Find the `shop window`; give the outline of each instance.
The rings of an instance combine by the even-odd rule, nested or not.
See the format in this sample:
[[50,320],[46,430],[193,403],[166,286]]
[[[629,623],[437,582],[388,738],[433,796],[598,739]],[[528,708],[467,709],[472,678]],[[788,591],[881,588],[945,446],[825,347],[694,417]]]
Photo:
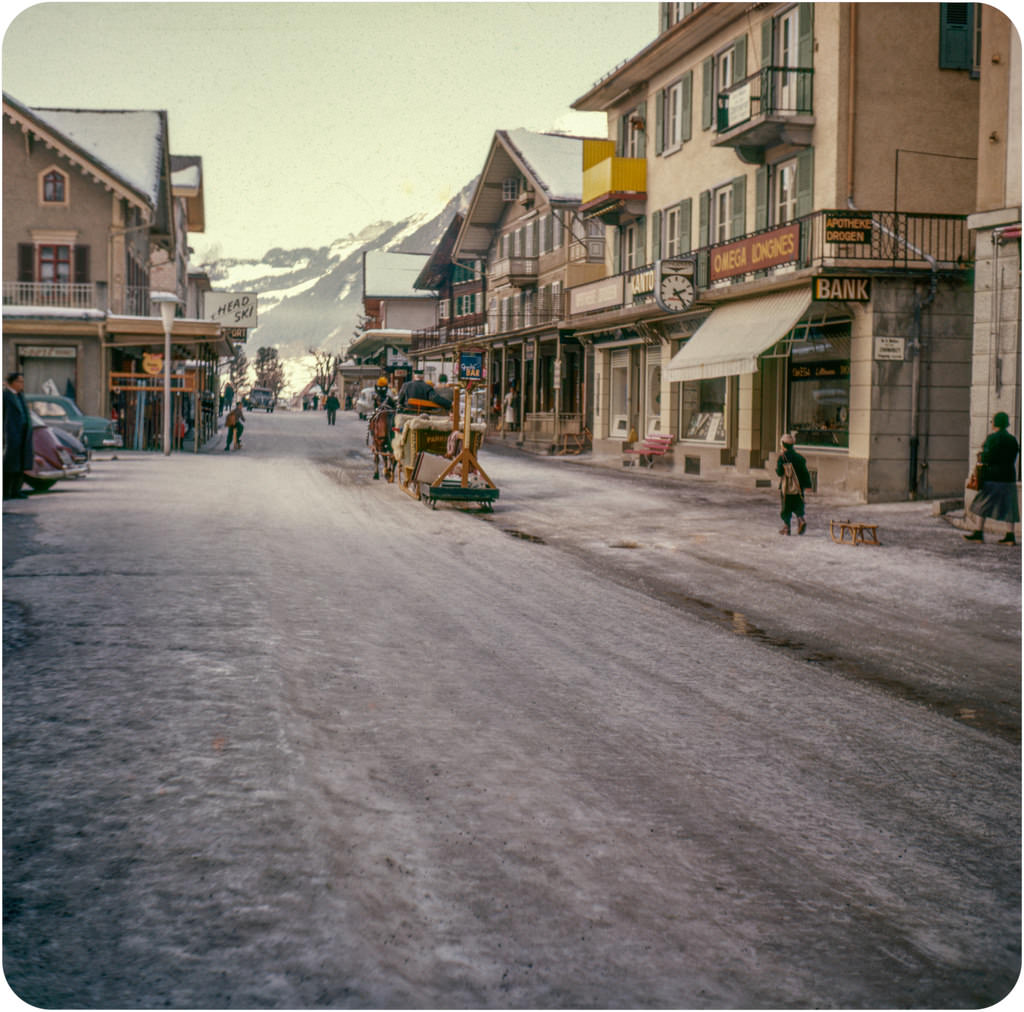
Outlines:
[[610,413],[611,437],[626,438],[629,430],[629,411],[628,384],[629,380],[628,357],[616,355],[613,360],[611,370]]
[[814,446],[849,447],[850,351],[851,341],[849,324],[838,324],[809,328],[805,337],[793,343],[789,364],[788,387],[788,430],[794,433],[798,444]]
[[682,438],[706,442],[725,443],[725,420],[727,377],[709,379],[680,383],[680,432]]

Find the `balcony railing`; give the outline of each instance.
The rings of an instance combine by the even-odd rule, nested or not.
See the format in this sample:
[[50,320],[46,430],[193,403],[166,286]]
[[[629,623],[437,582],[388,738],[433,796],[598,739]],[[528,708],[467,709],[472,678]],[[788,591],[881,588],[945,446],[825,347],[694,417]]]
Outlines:
[[765,147],[783,142],[796,143],[809,143],[809,132],[813,122],[813,69],[768,66],[717,94],[716,143],[734,146]]
[[533,256],[515,256],[500,258],[494,261],[489,272],[489,279],[492,284],[509,284],[516,287],[531,287],[536,284],[538,267],[537,258]]
[[440,324],[434,327],[415,330],[412,335],[410,351],[415,352],[452,344],[476,341],[486,335],[486,315],[481,313],[464,319],[458,324]]
[[77,310],[93,310],[131,316],[154,317],[160,315],[150,299],[151,289],[144,286],[129,286],[112,298],[107,284],[103,282],[79,283],[3,281],[2,290],[3,305],[36,308],[47,308]]
[[584,239],[574,239],[569,246],[569,261],[573,263],[603,263],[605,258],[605,237],[588,236]]
[[[973,262],[973,234],[968,230],[966,216],[917,214],[883,211],[819,211],[778,228],[766,229],[692,251],[696,259],[696,280],[698,289],[722,290],[784,270],[815,269],[853,271],[960,271],[969,269]],[[574,319],[646,305],[654,302],[653,285],[654,263],[649,265],[574,287],[565,293],[568,299],[567,313]],[[774,232],[787,231],[795,226],[799,232],[792,258],[775,266],[713,279],[714,254],[762,237],[768,246]]]

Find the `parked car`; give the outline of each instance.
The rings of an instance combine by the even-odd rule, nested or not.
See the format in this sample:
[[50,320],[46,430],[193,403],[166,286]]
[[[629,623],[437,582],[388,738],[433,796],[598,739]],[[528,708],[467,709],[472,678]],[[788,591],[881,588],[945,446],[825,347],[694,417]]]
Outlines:
[[70,451],[61,442],[56,430],[47,425],[35,412],[30,412],[33,427],[32,432],[34,459],[32,470],[25,473],[25,480],[29,487],[36,491],[45,491],[51,488],[58,480],[78,478],[86,474],[88,470],[88,463],[76,463]]
[[47,426],[57,438],[60,443],[71,454],[73,462],[77,465],[84,464],[88,472],[90,468],[89,461],[90,454],[88,449],[82,441],[69,433],[53,426]]
[[63,396],[44,394],[26,394],[25,398],[31,408],[39,414],[47,425],[65,430],[78,438],[92,451],[104,448],[117,448],[123,445],[122,437],[114,432],[112,423],[107,419],[97,416],[85,415],[73,399]]
[[268,412],[273,412],[276,405],[276,399],[271,389],[263,387],[253,387],[248,396],[251,407],[255,409],[262,409]]
[[365,387],[360,392],[357,398],[355,406],[358,416],[361,420],[365,420],[373,412],[375,405],[375,387]]

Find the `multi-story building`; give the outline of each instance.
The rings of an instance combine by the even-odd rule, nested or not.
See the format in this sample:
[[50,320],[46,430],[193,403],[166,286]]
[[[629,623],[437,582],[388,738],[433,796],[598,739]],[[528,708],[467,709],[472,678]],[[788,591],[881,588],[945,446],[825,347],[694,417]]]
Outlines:
[[[363,329],[346,351],[354,366],[373,366],[379,375],[388,375],[398,386],[411,375],[409,353],[414,331],[433,326],[436,320],[436,296],[416,289],[415,283],[429,258],[428,254],[377,250],[364,252],[362,278]],[[347,385],[355,373],[342,370]]]
[[[122,111],[30,108],[5,94],[3,101],[3,371],[22,370],[28,392],[54,391],[73,396],[85,413],[117,417],[128,449],[161,446],[164,330],[150,297],[154,290],[167,290],[187,304],[187,229],[202,221],[200,160],[189,159],[189,179],[173,180],[166,114],[161,111]],[[196,316],[179,315],[172,325],[171,366],[175,433],[186,432],[194,449],[216,429],[217,358],[231,351],[217,324],[208,322]]]
[[[456,319],[416,338],[415,355],[425,359],[445,358],[455,365],[460,349],[480,349],[490,409],[500,404],[509,388],[513,390],[518,423],[501,434],[532,450],[550,449],[566,431],[578,432],[582,425],[586,387],[585,352],[581,343],[561,330],[566,289],[604,274],[604,228],[599,223],[587,224],[577,214],[582,196],[582,138],[521,130],[497,131],[450,251],[439,251],[440,261],[457,271],[464,302],[453,306]],[[485,317],[479,317],[481,300]]]
[[991,430],[992,416],[1002,410],[1011,418],[1011,429],[1019,436],[1021,429],[1021,94],[1021,40],[1009,18],[991,5],[976,5],[973,16],[980,18],[978,52],[980,120],[977,138],[978,184],[975,212],[967,219],[976,241],[974,305],[973,354],[969,456],[961,466],[965,477],[974,465],[974,456]]
[[594,85],[573,107],[608,114],[608,139],[585,146],[582,214],[608,228],[607,278],[569,290],[565,326],[594,347],[594,453],[618,454],[627,440],[656,429],[679,437],[671,465],[680,472],[758,485],[772,483],[780,436],[793,431],[819,486],[872,500],[953,494],[962,489],[969,424],[972,241],[966,223],[976,191],[979,100],[975,6],[970,4],[662,3],[660,33],[652,43]]

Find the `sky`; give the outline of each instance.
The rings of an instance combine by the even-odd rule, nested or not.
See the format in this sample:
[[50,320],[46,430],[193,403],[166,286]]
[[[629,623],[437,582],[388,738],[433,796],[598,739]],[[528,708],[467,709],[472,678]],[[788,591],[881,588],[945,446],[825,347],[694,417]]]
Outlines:
[[323,246],[379,221],[397,221],[419,212],[434,213],[482,170],[495,129],[518,128],[607,136],[605,115],[574,112],[569,106],[610,70],[654,40],[657,32],[657,2],[538,3],[80,3],[43,3],[7,14],[2,66],[3,90],[30,107],[168,110],[171,153],[203,158],[206,231],[189,237],[197,262],[222,257],[260,257],[272,247]]

